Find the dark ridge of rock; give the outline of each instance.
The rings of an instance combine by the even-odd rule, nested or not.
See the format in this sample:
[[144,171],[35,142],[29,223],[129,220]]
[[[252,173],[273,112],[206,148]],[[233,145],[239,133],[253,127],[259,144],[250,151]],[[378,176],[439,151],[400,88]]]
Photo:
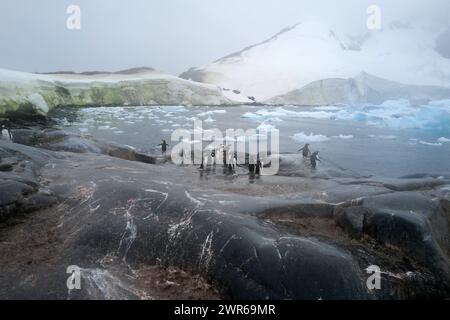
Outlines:
[[359,239],[363,236],[364,220],[365,217],[368,213],[366,208],[360,207],[338,207],[335,211],[335,216],[336,224],[344,230],[351,238]]
[[0,146],[0,163],[5,161],[4,155],[8,154],[7,160],[8,168],[7,172],[0,172],[0,222],[6,221],[12,218],[16,218],[26,213],[49,207],[57,201],[50,192],[41,188],[37,178],[38,172],[44,164],[44,158],[38,151],[28,150],[28,152],[20,154],[15,145],[7,141],[4,146]]
[[450,173],[418,173],[420,174],[415,174],[407,175],[400,178],[403,179],[416,179],[431,178],[438,179],[436,178],[448,179],[446,180],[450,179]]
[[148,72],[157,71],[153,68],[149,67],[142,66],[144,67],[139,67],[131,68],[113,72],[109,71],[85,71],[81,72],[67,71],[59,71],[49,72],[35,73],[38,74],[48,74],[52,75],[56,74],[81,75],[89,75],[110,74],[118,74],[127,75],[136,74],[144,72]]
[[394,191],[408,191],[419,190],[432,189],[438,186],[445,185],[449,183],[448,179],[444,180],[444,179],[433,178],[415,179],[410,178],[406,181],[400,180],[384,183],[383,186]]
[[103,154],[131,161],[137,161],[151,164],[155,164],[159,161],[164,161],[164,159],[157,159],[156,157],[137,152],[137,151],[131,148],[114,143],[99,140],[89,137],[83,137],[79,135],[58,130],[16,129],[18,130],[13,130],[14,142],[30,146],[36,146],[50,150],[57,151],[62,151],[78,153],[92,153]]
[[336,208],[335,213],[338,224],[352,236],[359,238],[363,235],[368,236],[385,245],[396,247],[412,257],[433,272],[440,274],[448,283],[449,275],[449,264],[448,250],[449,246],[448,237],[449,231],[448,218],[436,200],[431,200],[419,193],[411,192],[398,192],[369,197],[361,200],[353,206],[341,206]]

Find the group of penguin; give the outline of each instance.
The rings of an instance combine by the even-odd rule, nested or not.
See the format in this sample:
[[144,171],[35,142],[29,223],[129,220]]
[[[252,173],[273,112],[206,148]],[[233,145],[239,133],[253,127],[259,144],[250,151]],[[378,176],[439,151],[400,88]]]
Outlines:
[[[222,158],[224,166],[228,166],[231,172],[237,165],[237,152],[234,152],[231,156],[231,145],[226,146],[222,145],[217,149],[212,149],[206,156],[202,150],[202,161],[199,168],[203,169],[209,165],[207,164],[216,165],[216,151],[222,152],[223,156]],[[305,160],[309,158],[311,166],[314,170],[317,166],[317,162],[321,162],[318,151],[311,152],[309,148],[310,144],[305,144],[298,152],[302,151],[302,155]],[[263,167],[263,163],[258,155],[253,161],[248,161],[248,170],[250,174],[261,175]],[[159,145],[163,154],[165,154],[169,145],[165,140],[161,140],[163,141]],[[185,152],[180,151],[180,156],[183,157]]]

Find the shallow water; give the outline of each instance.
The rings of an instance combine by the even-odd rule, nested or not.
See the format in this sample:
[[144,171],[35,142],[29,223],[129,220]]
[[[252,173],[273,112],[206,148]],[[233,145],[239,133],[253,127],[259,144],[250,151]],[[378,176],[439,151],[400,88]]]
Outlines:
[[259,126],[280,129],[280,153],[294,153],[305,143],[310,143],[312,151],[319,151],[323,162],[332,167],[347,169],[362,175],[371,175],[385,177],[399,177],[411,174],[450,172],[450,121],[450,103],[442,102],[420,107],[412,107],[403,102],[392,102],[376,107],[364,107],[328,106],[320,108],[290,107],[275,108],[255,106],[221,107],[184,107],[180,106],[142,107],[127,107],[67,108],[59,109],[52,115],[60,127],[66,130],[120,143],[151,153],[158,152],[158,144],[164,139],[173,146],[177,142],[171,143],[171,133],[176,129],[180,128],[193,130],[194,119],[203,120],[203,130],[218,128],[223,132],[227,129],[255,129]]

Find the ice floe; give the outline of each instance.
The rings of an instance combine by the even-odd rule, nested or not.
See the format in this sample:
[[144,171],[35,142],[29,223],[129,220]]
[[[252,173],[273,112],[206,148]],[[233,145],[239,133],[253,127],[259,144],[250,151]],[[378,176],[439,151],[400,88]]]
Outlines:
[[300,111],[287,109],[284,107],[279,107],[272,109],[261,109],[254,112],[246,112],[240,117],[242,118],[259,121],[273,121],[273,119],[283,120],[283,117],[294,118],[322,119],[343,120],[362,122],[382,128],[424,130],[443,134],[450,133],[450,100],[435,101],[419,106],[411,105],[409,101],[405,100],[390,100],[378,105],[360,105],[324,106]]
[[332,136],[332,138],[344,139],[345,140],[353,139],[354,137],[354,136],[350,134],[351,135],[349,135],[340,134],[336,136]]
[[440,143],[449,143],[450,141],[450,139],[444,137],[440,137],[437,141]]
[[204,120],[204,122],[211,123],[211,122],[215,122],[216,120],[213,119],[209,116],[208,118]]
[[375,138],[389,140],[393,140],[397,139],[397,136],[393,135],[379,135],[369,134],[371,135],[367,135],[371,138]]
[[419,141],[420,144],[428,146],[442,146],[442,143],[436,142],[437,143],[431,142],[429,142],[421,140],[422,141]]
[[210,116],[216,114],[224,114],[228,111],[222,109],[220,110],[211,110],[203,112],[200,112],[197,116],[201,117]]
[[293,135],[292,138],[293,139],[299,142],[307,143],[318,142],[325,142],[330,141],[330,138],[324,135],[318,134],[320,135],[314,135],[313,133],[307,134],[305,132],[301,132]]

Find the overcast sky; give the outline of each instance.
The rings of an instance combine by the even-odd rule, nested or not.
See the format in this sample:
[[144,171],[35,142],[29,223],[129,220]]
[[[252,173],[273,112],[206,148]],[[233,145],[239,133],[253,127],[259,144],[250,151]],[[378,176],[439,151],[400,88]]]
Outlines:
[[[305,20],[319,19],[328,21],[354,33],[364,30],[367,18],[366,9],[370,4],[378,4],[382,10],[383,22],[406,18],[412,23],[433,22],[435,28],[450,21],[450,1],[446,0],[295,0],[0,0],[0,68],[6,68],[34,72],[65,70],[83,71],[90,70],[117,70],[139,66],[150,66],[163,71],[178,74],[193,66],[200,66],[247,46],[267,39],[283,28]],[[81,30],[67,30],[66,25],[66,9],[71,3],[81,7]],[[449,46],[450,41],[443,41],[443,46]]]

